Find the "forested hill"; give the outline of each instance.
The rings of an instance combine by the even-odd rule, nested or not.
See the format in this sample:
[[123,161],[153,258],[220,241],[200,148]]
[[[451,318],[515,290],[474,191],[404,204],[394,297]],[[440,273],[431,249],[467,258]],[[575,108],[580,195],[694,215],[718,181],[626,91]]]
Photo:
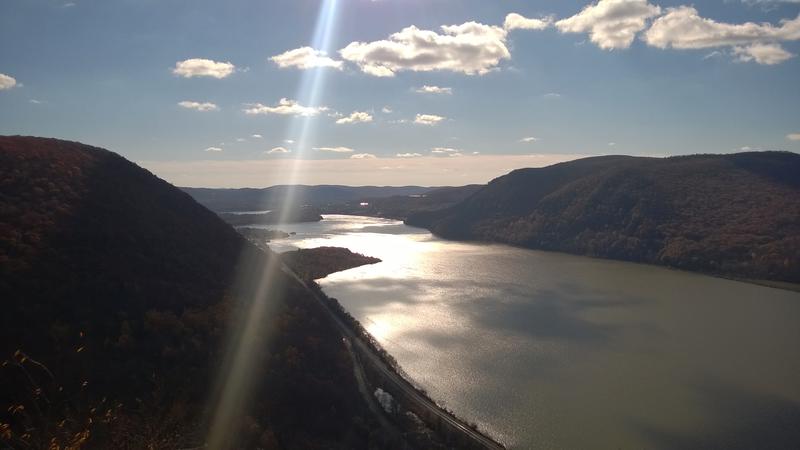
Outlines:
[[[224,342],[248,296],[247,277],[237,277],[237,268],[257,279],[269,256],[251,246],[220,218],[194,201],[189,195],[109,151],[72,142],[28,137],[0,137],[0,403],[0,447],[18,448],[144,448],[191,448],[203,446],[213,404],[213,385],[223,358]],[[369,436],[375,424],[358,394],[349,357],[338,334],[307,290],[281,273],[269,291],[269,317],[263,322],[265,346],[252,362],[259,381],[250,396],[252,403],[231,446],[237,448],[363,448],[382,445]]]
[[532,248],[664,265],[690,270],[754,279],[800,282],[800,155],[786,152],[750,152],[728,155],[699,155],[663,158],[612,156],[588,158],[541,168],[517,170],[496,179],[464,201],[448,209],[412,215],[406,223],[424,227],[443,237],[501,242]]

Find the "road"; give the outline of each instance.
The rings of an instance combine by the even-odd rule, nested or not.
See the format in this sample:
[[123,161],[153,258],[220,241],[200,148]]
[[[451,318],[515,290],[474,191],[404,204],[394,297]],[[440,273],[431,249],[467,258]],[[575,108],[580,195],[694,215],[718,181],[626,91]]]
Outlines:
[[[307,283],[296,275],[293,271],[284,265],[283,271],[295,279],[309,290],[318,302],[322,305],[345,338],[358,349],[359,354],[368,359],[370,364],[381,372],[386,380],[396,389],[402,392],[408,399],[460,432],[475,442],[477,448],[481,448],[503,450],[503,446],[486,436],[470,427],[465,423],[442,409],[434,402],[426,396],[421,394],[413,385],[385,363],[382,358],[375,353],[371,347],[363,342],[338,316],[331,308],[328,299],[319,295],[315,290],[308,287]],[[356,355],[352,355],[355,360],[359,361]]]

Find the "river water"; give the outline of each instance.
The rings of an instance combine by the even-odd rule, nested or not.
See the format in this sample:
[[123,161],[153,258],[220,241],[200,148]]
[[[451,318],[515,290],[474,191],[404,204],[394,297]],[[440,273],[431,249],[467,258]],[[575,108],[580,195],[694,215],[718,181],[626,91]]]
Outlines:
[[512,448],[560,449],[565,448],[800,448],[800,293],[792,292],[651,266],[492,245],[446,241],[397,221],[353,216],[325,216],[323,222],[280,226],[285,231],[298,234],[270,244],[277,251],[335,245],[384,260],[380,263],[332,274],[319,282],[327,294],[338,299],[392,354],[411,378],[435,399]]

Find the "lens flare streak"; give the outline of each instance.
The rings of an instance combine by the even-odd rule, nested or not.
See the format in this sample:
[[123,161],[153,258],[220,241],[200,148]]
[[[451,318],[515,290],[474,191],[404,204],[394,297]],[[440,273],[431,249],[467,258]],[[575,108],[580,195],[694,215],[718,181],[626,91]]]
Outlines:
[[[281,260],[271,256],[263,266],[255,260],[243,260],[237,275],[237,290],[240,304],[245,305],[245,312],[230,323],[228,347],[219,376],[215,399],[212,401],[211,420],[207,442],[208,448],[216,450],[236,447],[235,439],[253,390],[257,368],[255,364],[266,345],[264,336],[269,334],[263,327],[275,304],[281,301],[279,291],[275,286],[283,267]],[[296,140],[295,160],[290,167],[289,184],[294,185],[298,183],[299,162],[313,143],[316,117],[311,116],[299,116],[292,119],[286,138]],[[313,48],[326,52],[330,51],[335,29],[339,0],[324,0],[320,9],[312,41]],[[323,95],[327,70],[323,67],[304,71],[298,89],[297,98],[300,103],[312,107],[318,106]],[[279,222],[285,222],[294,203],[295,194],[294,189],[288,188],[284,200]],[[253,269],[261,271],[253,276]]]

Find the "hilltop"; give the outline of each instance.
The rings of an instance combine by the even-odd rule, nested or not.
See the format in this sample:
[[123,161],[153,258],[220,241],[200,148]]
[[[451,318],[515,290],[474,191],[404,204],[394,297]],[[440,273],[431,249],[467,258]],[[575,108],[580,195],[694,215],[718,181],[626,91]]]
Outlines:
[[438,211],[418,212],[407,219],[408,224],[427,228],[445,238],[499,242],[525,247],[654,264],[741,278],[800,283],[800,155],[786,152],[749,152],[729,155],[698,155],[662,158],[615,156],[587,158],[540,168],[520,169],[498,178],[456,205]]
[[[17,446],[45,448],[53,438],[57,444],[106,448],[185,448],[202,446],[213,407],[214,387],[223,359],[226,339],[248,305],[246,301],[272,255],[256,249],[221,219],[185,193],[110,151],[73,142],[32,137],[0,137],[0,286],[2,309],[0,326],[0,426],[4,427],[0,437]],[[280,272],[267,292],[268,314],[262,326],[263,349],[252,362],[258,381],[249,396],[252,400],[231,448],[363,448],[387,445],[375,431],[378,427],[358,392],[350,358],[338,332],[307,289]]]

